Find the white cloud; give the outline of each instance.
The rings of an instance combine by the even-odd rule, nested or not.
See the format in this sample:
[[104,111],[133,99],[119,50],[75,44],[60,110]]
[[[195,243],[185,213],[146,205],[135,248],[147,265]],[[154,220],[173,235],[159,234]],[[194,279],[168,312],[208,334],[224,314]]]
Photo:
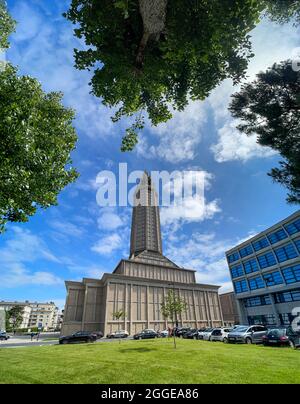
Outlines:
[[149,131],[158,141],[158,145],[149,147],[146,138],[142,136],[137,147],[137,154],[145,158],[158,159],[165,160],[174,164],[183,161],[193,160],[197,154],[197,146],[201,143],[202,137],[202,129],[207,120],[207,115],[204,103],[198,102],[190,102],[190,103],[183,112],[173,111],[173,117],[171,120],[156,127],[151,127],[149,122],[147,127]]
[[219,202],[215,200],[208,202],[205,197],[205,190],[210,188],[213,177],[211,174],[200,170],[195,171],[189,171],[185,172],[184,181],[184,186],[188,183],[192,183],[195,178],[195,172],[200,181],[199,185],[202,187],[197,188],[197,192],[182,196],[182,183],[179,181],[171,181],[165,185],[165,188],[170,188],[172,192],[173,198],[170,206],[163,206],[161,209],[161,221],[162,225],[179,224],[194,222],[200,222],[206,219],[211,219],[216,213],[220,212]]
[[64,220],[52,220],[49,224],[50,226],[58,232],[64,235],[73,237],[77,237],[79,238],[83,235],[84,231],[78,226],[68,221]]
[[212,152],[214,153],[215,159],[219,163],[236,160],[246,161],[252,158],[267,157],[271,156],[276,155],[276,152],[270,148],[260,146],[257,142],[257,136],[248,136],[240,132],[236,128],[237,122],[228,120],[224,126],[218,130],[219,142],[211,147]]
[[122,246],[122,240],[119,234],[115,233],[110,235],[102,237],[101,238],[98,242],[91,247],[92,251],[104,256],[109,255],[114,251],[120,249]]
[[[239,122],[231,117],[228,107],[230,102],[230,98],[233,93],[239,91],[240,86],[233,87],[230,81],[227,80],[214,90],[208,100],[214,113],[214,119],[217,130],[218,138],[218,142],[212,145],[210,149],[214,155],[216,161],[220,163],[236,160],[245,161],[255,158],[266,158],[276,155],[275,151],[257,144],[257,137],[254,135],[248,136],[239,132],[236,128]],[[257,73],[264,71],[274,64],[291,58],[295,47],[299,44],[299,36],[296,28],[289,24],[283,25],[272,23],[268,21],[264,21],[253,30],[252,35],[253,49],[255,56],[250,62],[247,73],[247,81],[249,82],[254,80]]]
[[102,208],[100,212],[100,215],[97,221],[99,229],[103,231],[106,231],[115,230],[125,225],[125,218],[122,217],[116,213],[114,208]]
[[185,268],[196,270],[196,279],[198,283],[212,284],[221,286],[220,292],[232,290],[233,288],[225,255],[225,252],[235,245],[239,244],[253,236],[253,231],[245,237],[241,239],[220,239],[213,233],[193,233],[192,236],[182,236],[178,239],[173,237],[166,240],[167,247],[166,250],[166,255],[177,264]]
[[62,263],[49,250],[42,239],[37,236],[32,234],[30,231],[21,229],[13,225],[12,230],[12,236],[6,242],[4,246],[0,251],[1,273],[1,286],[6,288],[28,285],[37,285],[46,286],[61,285],[63,284],[63,280],[52,273],[44,270],[32,271],[26,268],[25,263],[33,263],[39,260],[43,260],[58,263]]
[[[81,41],[74,37],[73,32],[74,27],[63,18],[60,12],[61,8],[59,2],[55,6],[57,13],[45,16],[40,10],[40,2],[34,6],[23,2],[12,8],[12,15],[18,22],[16,33],[11,36],[11,48],[8,53],[10,60],[21,67],[22,71],[38,79],[46,91],[64,91],[64,103],[77,111],[75,124],[78,130],[89,137],[96,138],[114,135],[113,124],[110,118],[112,111],[102,105],[100,99],[90,95],[91,88],[89,84],[91,77],[91,73],[74,69],[74,48],[83,49],[84,45]],[[67,11],[67,2],[64,7]]]

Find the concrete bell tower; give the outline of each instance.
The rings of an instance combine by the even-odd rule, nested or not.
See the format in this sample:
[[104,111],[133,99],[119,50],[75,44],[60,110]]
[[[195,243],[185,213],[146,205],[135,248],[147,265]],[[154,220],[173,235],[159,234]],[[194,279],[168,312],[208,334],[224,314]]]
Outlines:
[[152,183],[151,178],[147,172],[144,172],[143,176],[139,185],[138,186],[134,196],[134,203],[132,219],[130,252],[130,258],[133,258],[143,252],[146,251],[162,254],[162,245],[159,210],[157,193]]

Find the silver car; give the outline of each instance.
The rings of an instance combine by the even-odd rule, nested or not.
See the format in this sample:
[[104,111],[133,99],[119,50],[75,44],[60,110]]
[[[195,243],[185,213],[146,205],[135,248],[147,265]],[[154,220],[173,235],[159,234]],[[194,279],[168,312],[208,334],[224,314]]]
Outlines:
[[255,325],[251,326],[240,326],[236,328],[231,332],[228,335],[228,342],[231,343],[239,343],[254,344],[258,344],[263,342],[263,336],[267,335],[268,330],[265,326],[261,325]]
[[215,328],[211,334],[210,340],[213,341],[218,341],[226,343],[228,343],[228,336],[230,332],[234,329],[230,328],[225,328],[221,327],[223,328]]

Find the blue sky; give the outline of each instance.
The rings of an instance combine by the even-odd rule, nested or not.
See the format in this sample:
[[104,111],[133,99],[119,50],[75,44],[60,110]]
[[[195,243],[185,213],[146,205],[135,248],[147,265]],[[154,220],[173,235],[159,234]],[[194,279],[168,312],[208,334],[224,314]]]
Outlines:
[[[73,48],[84,46],[73,37],[72,26],[60,15],[68,9],[69,0],[9,0],[8,5],[11,13],[18,22],[17,31],[11,38],[11,48],[7,54],[7,59],[19,66],[20,72],[38,78],[45,91],[59,90],[64,92],[64,104],[77,110],[75,124],[79,137],[77,148],[73,155],[74,165],[81,175],[79,180],[65,189],[59,197],[59,205],[39,212],[25,224],[9,225],[6,233],[0,237],[0,262],[2,274],[0,285],[0,299],[26,300],[53,300],[62,307],[65,297],[64,280],[79,280],[83,277],[101,277],[104,272],[111,272],[120,258],[128,256],[131,214],[131,208],[100,208],[96,202],[95,178],[99,171],[108,169],[117,173],[119,162],[128,163],[128,170],[184,170],[195,169],[207,172],[206,211],[192,220],[187,220],[180,209],[162,212],[164,253],[178,264],[197,270],[197,282],[218,284],[223,286],[223,291],[232,289],[224,256],[224,252],[239,242],[282,219],[298,209],[294,206],[288,206],[285,201],[286,191],[278,185],[274,185],[266,173],[278,162],[278,157],[270,150],[257,145],[254,137],[248,138],[238,133],[227,109],[230,96],[235,90],[229,80],[213,91],[208,101],[191,103],[183,113],[175,113],[171,121],[155,129],[147,126],[137,150],[129,155],[119,152],[120,140],[127,122],[113,125],[110,119],[112,111],[102,106],[100,101],[89,94],[90,73],[74,70]],[[300,47],[299,30],[291,25],[280,26],[264,21],[253,31],[252,38],[255,56],[248,69],[248,80],[252,80],[257,72],[265,69],[274,63],[290,58],[295,48]]]

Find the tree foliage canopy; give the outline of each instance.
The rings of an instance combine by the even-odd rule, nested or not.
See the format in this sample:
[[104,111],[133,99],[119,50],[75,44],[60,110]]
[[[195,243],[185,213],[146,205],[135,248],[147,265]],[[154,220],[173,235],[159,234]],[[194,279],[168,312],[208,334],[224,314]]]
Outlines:
[[5,2],[4,0],[0,0],[0,51],[9,47],[8,38],[10,34],[14,31],[15,27],[15,22],[12,18],[7,11],[6,7]]
[[293,19],[296,25],[300,23],[300,0],[265,0],[266,11],[266,15],[273,21],[281,23],[285,23]]
[[[61,104],[62,94],[56,92],[44,93],[38,81],[28,76],[18,76],[17,71],[11,64],[5,63],[0,70],[0,232],[4,230],[6,222],[24,222],[35,213],[38,207],[46,208],[57,203],[57,195],[66,185],[77,178],[77,172],[71,167],[70,153],[74,149],[77,139],[72,123],[75,113]],[[15,24],[8,14],[3,2],[0,2],[0,40],[2,46],[8,47],[8,37]]]
[[267,71],[258,74],[256,79],[253,83],[245,84],[238,93],[234,94],[230,108],[234,117],[240,119],[242,123],[237,127],[240,131],[249,135],[258,134],[258,143],[263,146],[268,146],[279,152],[286,159],[280,163],[280,168],[274,168],[269,174],[275,181],[284,185],[289,191],[287,200],[291,203],[300,203],[300,71],[295,71],[290,60],[275,65]]
[[223,79],[230,78],[236,83],[244,76],[249,59],[252,55],[251,46],[248,34],[254,27],[262,10],[261,1],[251,0],[174,0],[170,1],[160,0],[147,0],[156,8],[163,1],[166,5],[166,21],[163,29],[154,35],[147,34],[146,16],[142,17],[145,0],[73,0],[69,10],[65,16],[76,25],[75,33],[78,38],[84,38],[87,50],[75,50],[75,62],[77,69],[94,69],[94,74],[91,82],[93,94],[102,98],[104,105],[119,108],[112,120],[117,121],[123,116],[137,115],[137,119],[123,140],[122,151],[131,150],[137,142],[136,131],[143,128],[145,113],[149,117],[152,124],[157,125],[172,118],[171,109],[183,110],[190,100],[203,100]]
[[62,106],[61,101],[62,94],[55,92],[47,94],[42,91],[40,83],[36,80],[27,76],[18,76],[15,68],[8,64],[4,71],[0,72],[0,134],[1,138],[0,147],[0,229],[3,229],[6,222],[25,222],[27,218],[35,213],[38,207],[46,208],[57,203],[57,194],[68,184],[76,179],[78,173],[72,168],[66,169],[66,165],[71,165],[70,152],[74,149],[77,138],[72,123],[74,116],[73,111]]

